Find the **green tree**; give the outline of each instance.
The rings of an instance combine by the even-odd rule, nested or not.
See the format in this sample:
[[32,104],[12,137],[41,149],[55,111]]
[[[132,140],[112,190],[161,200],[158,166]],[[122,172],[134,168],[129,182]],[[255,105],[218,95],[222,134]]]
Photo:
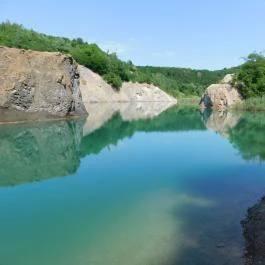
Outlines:
[[251,53],[247,58],[245,63],[241,66],[239,70],[237,71],[235,79],[237,86],[240,92],[244,98],[256,97],[260,97],[265,96],[265,57],[261,54],[255,53]]

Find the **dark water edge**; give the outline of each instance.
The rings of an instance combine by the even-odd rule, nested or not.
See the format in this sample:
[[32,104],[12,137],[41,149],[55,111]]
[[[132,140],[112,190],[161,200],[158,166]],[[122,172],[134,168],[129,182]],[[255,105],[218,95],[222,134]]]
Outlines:
[[27,112],[3,108],[0,107],[0,125],[15,124],[31,123],[38,122],[50,122],[63,120],[84,119],[85,119],[86,115],[81,116],[69,115],[65,116],[53,115],[46,112]]
[[228,113],[212,113],[205,118],[195,107],[174,107],[153,118],[127,121],[118,112],[101,126],[88,134],[84,135],[83,129],[86,125],[84,120],[72,120],[0,126],[0,206],[1,216],[0,263],[13,265],[50,264],[129,264],[175,265],[190,264],[243,264],[244,241],[240,222],[246,214],[247,208],[254,204],[264,193],[265,187],[264,170],[264,135],[265,123],[262,115],[247,113],[232,114]]

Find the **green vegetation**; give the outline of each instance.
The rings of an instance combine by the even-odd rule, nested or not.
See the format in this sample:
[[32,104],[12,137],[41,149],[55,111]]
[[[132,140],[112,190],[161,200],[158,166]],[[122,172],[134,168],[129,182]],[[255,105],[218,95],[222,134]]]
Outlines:
[[[253,97],[265,97],[265,58],[262,54],[254,53],[247,56],[246,62],[236,71],[235,79],[236,85],[239,91],[245,99]],[[251,104],[256,103],[261,104],[257,100],[253,99],[246,104]],[[264,103],[264,98],[263,101],[263,106],[265,106]]]
[[152,83],[173,96],[183,97],[200,96],[208,85],[217,82],[222,79],[225,74],[233,72],[235,69],[225,69],[217,71],[199,70],[195,70],[184,68],[162,67],[152,67],[148,66],[142,67],[137,67],[133,65],[131,61],[124,62],[119,59],[115,53],[110,54],[103,51],[95,44],[89,44],[80,38],[74,39],[70,39],[62,37],[55,37],[39,33],[33,30],[29,30],[18,24],[8,22],[0,23],[0,45],[4,45],[9,47],[13,47],[41,51],[56,51],[71,54],[78,63],[84,65],[100,75],[117,90],[121,87],[123,81],[127,81]]
[[67,38],[50,36],[49,35],[41,34],[35,31],[26,29],[22,26],[14,23],[6,22],[0,24],[0,45],[19,48],[28,49],[39,51],[56,51],[71,54],[77,62],[89,68],[104,77],[104,79],[116,88],[120,87],[123,81],[128,81],[130,78],[130,74],[134,69],[133,65],[122,61],[117,58],[116,54],[108,54],[103,51],[95,44],[89,44],[80,38],[71,40]]
[[135,72],[133,76],[134,81],[152,83],[158,86],[171,95],[181,97],[201,96],[204,91],[206,87],[213,83],[219,82],[227,73],[232,73],[235,69],[225,69],[216,71],[202,70],[196,70],[185,68],[163,67],[155,67],[147,66],[145,67],[138,67],[139,71]]
[[254,98],[249,98],[245,99],[242,103],[239,103],[233,106],[232,109],[235,110],[255,111],[265,111],[265,97],[252,97]]

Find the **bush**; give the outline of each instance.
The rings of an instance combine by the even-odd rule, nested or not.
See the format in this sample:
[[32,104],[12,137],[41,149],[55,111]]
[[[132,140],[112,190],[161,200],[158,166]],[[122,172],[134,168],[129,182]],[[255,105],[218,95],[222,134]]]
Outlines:
[[122,86],[122,81],[120,77],[114,73],[109,73],[103,76],[103,77],[105,81],[111,85],[112,85],[112,86],[115,90],[119,91],[121,86]]

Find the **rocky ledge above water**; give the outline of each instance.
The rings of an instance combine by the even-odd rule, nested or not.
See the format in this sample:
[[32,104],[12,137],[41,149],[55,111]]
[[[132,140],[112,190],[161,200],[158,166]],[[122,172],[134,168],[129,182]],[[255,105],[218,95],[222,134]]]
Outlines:
[[41,52],[4,47],[0,46],[0,108],[11,110],[15,110],[32,113],[41,112],[59,116],[74,115],[82,115],[87,113],[83,104],[79,87],[79,74],[76,63],[71,56],[54,52]]
[[246,252],[245,256],[246,260],[245,265],[265,265],[265,196],[259,202],[252,207],[248,209],[248,213],[246,218],[242,221],[242,225],[244,230],[244,235],[246,243]]

